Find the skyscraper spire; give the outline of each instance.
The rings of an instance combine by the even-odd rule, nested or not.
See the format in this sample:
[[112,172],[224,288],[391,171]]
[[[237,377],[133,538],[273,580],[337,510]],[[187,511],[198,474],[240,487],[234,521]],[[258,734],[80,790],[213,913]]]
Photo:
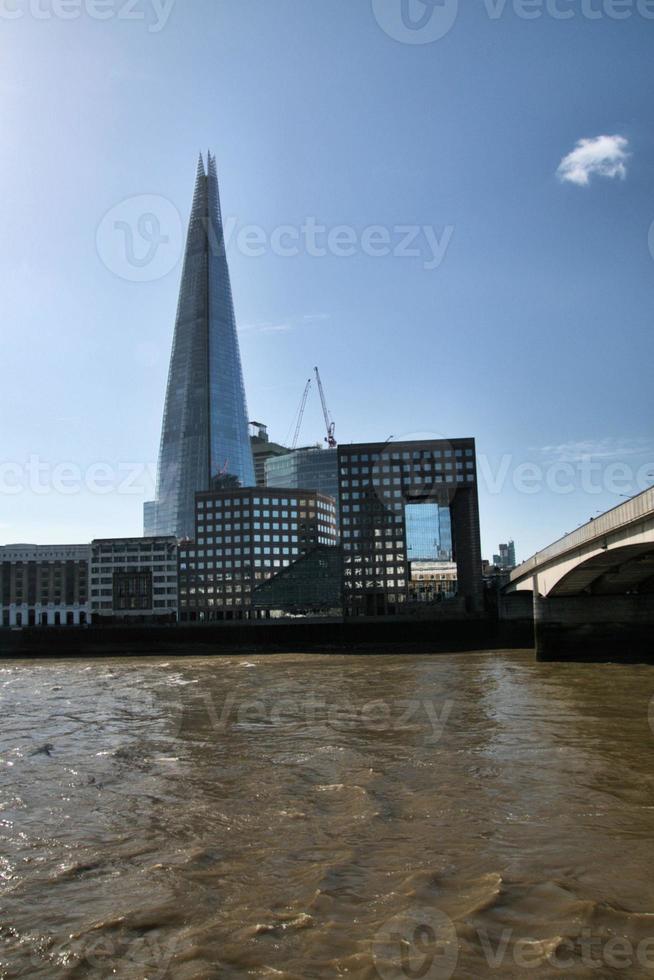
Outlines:
[[156,533],[192,537],[194,533],[195,493],[208,489],[218,481],[235,482],[243,486],[255,486],[254,468],[248,430],[248,419],[228,266],[226,260],[215,159],[209,151],[206,170],[200,153],[185,252],[163,418],[154,516]]

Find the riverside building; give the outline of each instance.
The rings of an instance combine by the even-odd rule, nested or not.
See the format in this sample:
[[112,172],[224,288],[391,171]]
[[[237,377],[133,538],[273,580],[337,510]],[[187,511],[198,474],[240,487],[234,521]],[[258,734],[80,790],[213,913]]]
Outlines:
[[0,546],[0,591],[3,627],[83,625],[90,621],[89,588],[89,563],[91,550],[89,545],[42,545],[19,544]]
[[91,605],[94,623],[170,623],[176,621],[178,600],[177,577],[177,540],[173,536],[162,537],[99,539],[93,541],[91,547]]
[[231,490],[213,491],[196,495],[195,539],[179,543],[179,608],[181,622],[205,622],[221,620],[240,620],[256,618],[252,593],[258,586],[320,546],[334,546],[337,541],[335,505],[333,498],[323,494],[299,489],[238,488]]
[[474,438],[453,440],[341,445],[338,450],[341,537],[343,552],[343,581],[344,609],[346,616],[376,616],[443,613],[447,597],[453,614],[477,614],[483,610],[483,589]]

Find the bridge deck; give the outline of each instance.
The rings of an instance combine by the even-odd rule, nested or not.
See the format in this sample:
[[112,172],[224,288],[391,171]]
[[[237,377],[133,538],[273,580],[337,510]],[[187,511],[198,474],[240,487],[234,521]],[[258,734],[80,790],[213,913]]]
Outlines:
[[511,572],[510,583],[514,583],[534,574],[538,570],[567,554],[588,545],[632,524],[636,524],[645,519],[654,516],[654,486],[640,494],[622,503],[559,539],[530,558]]

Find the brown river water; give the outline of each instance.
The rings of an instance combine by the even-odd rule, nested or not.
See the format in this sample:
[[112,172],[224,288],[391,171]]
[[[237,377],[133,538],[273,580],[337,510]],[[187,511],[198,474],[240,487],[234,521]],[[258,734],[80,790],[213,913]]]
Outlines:
[[2,710],[0,757],[0,978],[44,978],[357,978],[654,977],[654,668],[643,666],[537,664],[530,652],[499,652],[425,656],[263,656],[0,663]]

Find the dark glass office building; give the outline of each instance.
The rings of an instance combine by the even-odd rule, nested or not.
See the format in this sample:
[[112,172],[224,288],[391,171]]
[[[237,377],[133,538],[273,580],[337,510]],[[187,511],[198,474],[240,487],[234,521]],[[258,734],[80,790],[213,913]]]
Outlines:
[[248,419],[229,273],[226,257],[215,157],[208,153],[206,172],[202,157],[199,162],[184,261],[165,402],[160,449],[155,508],[146,513],[150,533],[188,538],[194,535],[195,494],[219,486],[254,486],[255,478],[248,428]]
[[406,615],[414,604],[424,614],[426,603],[417,594],[428,564],[430,579],[452,578],[451,569],[456,562],[456,583],[434,591],[434,613],[442,610],[443,593],[451,594],[458,613],[479,614],[483,608],[481,553],[474,439],[461,439],[449,441],[415,441],[400,443],[341,445],[338,449],[340,517],[343,555],[344,614],[351,616]]

